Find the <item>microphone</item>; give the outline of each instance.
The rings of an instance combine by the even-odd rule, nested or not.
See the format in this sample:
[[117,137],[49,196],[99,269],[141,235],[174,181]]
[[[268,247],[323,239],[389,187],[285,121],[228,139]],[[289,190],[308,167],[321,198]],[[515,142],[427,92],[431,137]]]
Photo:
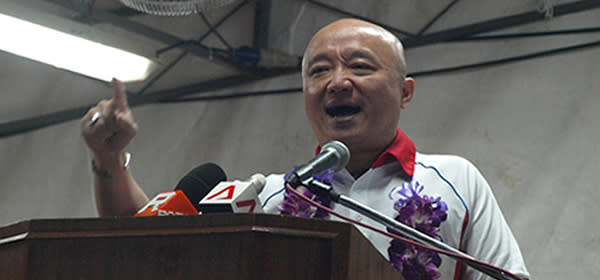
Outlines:
[[228,180],[223,170],[217,165],[213,163],[206,163],[195,168],[186,174],[177,184],[175,190],[181,190],[198,211],[200,211],[198,203],[204,197],[220,182]]
[[350,153],[347,147],[340,141],[335,140],[325,144],[318,155],[307,163],[294,170],[286,180],[285,183],[288,183],[294,187],[301,185],[306,180],[317,175],[330,168],[337,171],[345,167],[348,162],[350,157]]
[[151,200],[134,215],[137,216],[167,216],[190,215],[197,215],[200,207],[194,206],[204,196],[216,185],[221,181],[226,180],[226,176],[223,170],[217,165],[213,163],[206,163],[195,168],[186,174],[178,183],[174,191],[161,192]]
[[221,182],[213,189],[199,202],[200,212],[203,213],[220,213],[224,212],[243,213],[261,213],[263,212],[260,200],[258,199],[258,195],[262,190],[266,182],[265,176],[261,174],[253,174],[249,181],[242,181],[236,180],[232,182]]

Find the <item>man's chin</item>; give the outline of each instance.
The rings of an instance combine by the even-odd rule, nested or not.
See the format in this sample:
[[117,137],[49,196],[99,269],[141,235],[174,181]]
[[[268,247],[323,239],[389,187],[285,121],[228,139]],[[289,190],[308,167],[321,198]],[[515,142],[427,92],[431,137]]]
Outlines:
[[327,140],[323,143],[322,144],[335,140],[339,141],[347,145],[351,145],[362,142],[360,140],[362,135],[359,130],[353,129],[330,129],[328,134],[326,138]]

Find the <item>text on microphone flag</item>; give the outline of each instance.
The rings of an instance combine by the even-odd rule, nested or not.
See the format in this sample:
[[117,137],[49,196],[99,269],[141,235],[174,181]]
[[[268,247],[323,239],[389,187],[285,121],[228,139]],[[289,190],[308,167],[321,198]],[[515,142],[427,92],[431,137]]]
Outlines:
[[250,208],[248,212],[249,213],[253,213],[255,208],[257,204],[255,200],[251,199],[252,200],[248,200],[236,202],[236,205],[238,208],[247,207],[249,206]]
[[[206,200],[228,200],[233,198],[235,187],[235,185],[231,185],[214,194],[209,197],[206,198]],[[218,196],[226,192],[228,193],[225,196],[219,197]]]
[[137,213],[141,213],[145,211],[148,207],[152,206],[151,212],[153,212],[157,211],[159,206],[163,204],[173,197],[177,193],[173,192],[164,192],[160,193],[156,196],[142,208]]

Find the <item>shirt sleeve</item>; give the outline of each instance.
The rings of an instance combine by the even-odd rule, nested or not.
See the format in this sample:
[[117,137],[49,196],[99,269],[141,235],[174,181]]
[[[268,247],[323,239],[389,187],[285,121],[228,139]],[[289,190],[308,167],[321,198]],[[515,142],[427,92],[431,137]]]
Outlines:
[[279,211],[278,207],[283,200],[285,190],[284,183],[283,175],[279,174],[271,174],[266,177],[266,182],[265,186],[262,191],[259,195],[259,199],[261,202],[264,213],[275,214],[279,214],[280,210]]
[[[474,165],[467,161],[466,164],[466,182],[468,201],[470,212],[469,222],[465,231],[464,248],[466,253],[480,260],[501,268],[526,279],[530,277],[525,265],[520,249],[505,219],[488,183],[479,171]],[[473,280],[494,279],[467,266],[463,279]]]

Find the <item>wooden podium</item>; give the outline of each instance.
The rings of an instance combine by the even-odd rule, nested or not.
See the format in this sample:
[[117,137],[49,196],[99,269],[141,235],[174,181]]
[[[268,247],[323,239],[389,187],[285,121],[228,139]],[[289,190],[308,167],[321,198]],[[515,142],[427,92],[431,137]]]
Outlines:
[[312,279],[402,279],[401,275],[385,260],[354,226],[347,223],[263,214],[210,214],[197,216],[125,218],[53,219],[23,221],[0,229],[0,279],[22,280],[57,279],[217,279],[259,279],[263,280]]

